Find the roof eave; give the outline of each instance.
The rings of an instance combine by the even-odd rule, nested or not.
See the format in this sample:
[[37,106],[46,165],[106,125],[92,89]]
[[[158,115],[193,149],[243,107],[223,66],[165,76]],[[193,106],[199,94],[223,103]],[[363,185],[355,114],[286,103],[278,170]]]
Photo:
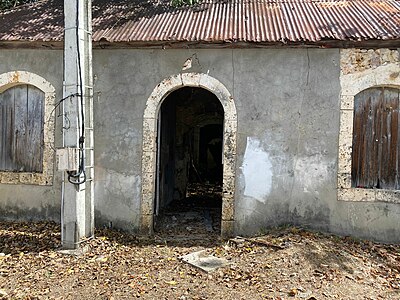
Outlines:
[[[93,49],[183,49],[211,49],[228,48],[232,49],[239,48],[323,48],[365,48],[372,49],[385,48],[396,49],[400,48],[400,37],[395,39],[387,39],[383,40],[379,39],[359,40],[325,40],[313,42],[309,41],[293,42],[288,41],[284,42],[247,42],[219,41],[210,42],[198,41],[194,42],[188,41],[153,41],[109,42],[104,40],[93,42]],[[0,41],[0,49],[38,49],[63,50],[63,41],[27,41],[19,40],[17,41]]]

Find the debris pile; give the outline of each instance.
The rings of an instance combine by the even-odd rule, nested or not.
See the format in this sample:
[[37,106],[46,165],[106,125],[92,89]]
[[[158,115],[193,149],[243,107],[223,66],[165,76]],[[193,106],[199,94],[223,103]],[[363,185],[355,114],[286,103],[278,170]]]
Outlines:
[[156,233],[162,235],[166,233],[170,235],[180,235],[182,239],[186,235],[190,239],[204,238],[202,236],[212,234],[216,240],[220,234],[222,202],[222,188],[216,184],[198,183],[192,183],[188,185],[187,198],[180,200],[175,200],[164,209],[156,220]]

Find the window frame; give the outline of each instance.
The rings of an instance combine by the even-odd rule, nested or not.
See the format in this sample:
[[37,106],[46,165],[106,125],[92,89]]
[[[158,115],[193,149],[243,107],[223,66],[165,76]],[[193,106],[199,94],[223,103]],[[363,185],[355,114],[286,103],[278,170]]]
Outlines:
[[400,89],[400,81],[399,68],[398,64],[386,64],[373,69],[368,69],[359,73],[342,75],[341,78],[340,113],[339,142],[337,190],[337,196],[339,201],[376,202],[400,203],[400,190],[376,189],[358,188],[352,187],[351,175],[352,155],[353,124],[354,118],[354,104],[355,96],[362,91],[370,88],[381,87],[388,87]]
[[400,89],[384,87],[374,87],[362,91],[355,96],[355,104],[353,126],[358,127],[353,133],[352,166],[352,187],[358,187],[371,189],[376,188],[376,189],[399,190],[400,188],[397,181],[398,175],[399,140],[399,99]]
[[0,74],[0,93],[1,93],[10,88],[20,85],[31,85],[41,90],[44,94],[44,108],[43,141],[43,156],[42,173],[26,172],[0,171],[0,184],[19,184],[46,185],[53,185],[54,165],[54,130],[55,126],[54,119],[50,117],[54,109],[55,93],[55,89],[47,80],[36,74],[25,71],[14,71],[6,73]]

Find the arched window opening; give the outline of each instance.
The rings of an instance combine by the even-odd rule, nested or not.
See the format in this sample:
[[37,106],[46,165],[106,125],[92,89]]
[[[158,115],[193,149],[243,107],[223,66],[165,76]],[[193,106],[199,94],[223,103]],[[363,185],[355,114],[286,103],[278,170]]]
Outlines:
[[399,146],[399,111],[400,89],[385,87],[377,87],[364,90],[356,95],[354,99],[353,132],[351,182],[352,181],[352,188],[399,189]]
[[0,94],[0,171],[21,172],[42,173],[43,171],[44,117],[44,105],[45,93],[32,85],[22,84],[11,87],[1,93]]

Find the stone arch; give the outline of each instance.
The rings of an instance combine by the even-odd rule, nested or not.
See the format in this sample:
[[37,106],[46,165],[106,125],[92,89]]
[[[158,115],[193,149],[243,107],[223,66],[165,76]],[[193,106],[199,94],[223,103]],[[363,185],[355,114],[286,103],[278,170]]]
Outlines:
[[53,185],[53,181],[54,153],[53,154],[54,138],[54,120],[51,115],[54,108],[55,94],[55,88],[47,80],[36,74],[26,71],[14,71],[6,73],[0,74],[0,93],[15,86],[24,84],[34,86],[44,92],[44,124],[43,128],[44,132],[43,157],[43,173],[17,172],[0,172],[0,183],[17,184]]
[[353,188],[351,185],[351,164],[354,109],[354,101],[357,94],[369,88],[380,87],[392,87],[400,89],[400,74],[397,62],[392,64],[383,65],[373,69],[368,69],[355,74],[349,74],[341,76],[340,116],[339,145],[338,172],[337,188],[338,192],[338,200],[347,201],[365,201],[372,202],[376,201],[400,203],[400,194],[393,190],[373,189]]
[[159,84],[155,88],[147,101],[143,119],[142,179],[141,204],[141,220],[140,227],[142,234],[152,234],[153,230],[153,217],[156,171],[156,155],[157,151],[156,147],[157,125],[158,112],[164,100],[169,94],[178,89],[184,87],[196,87],[203,88],[213,93],[219,100],[224,110],[223,151],[223,185],[222,208],[221,236],[229,236],[233,234],[234,218],[235,169],[236,157],[236,140],[237,116],[235,104],[232,96],[223,84],[216,79],[206,74],[198,73],[184,73],[171,76],[165,79]]

